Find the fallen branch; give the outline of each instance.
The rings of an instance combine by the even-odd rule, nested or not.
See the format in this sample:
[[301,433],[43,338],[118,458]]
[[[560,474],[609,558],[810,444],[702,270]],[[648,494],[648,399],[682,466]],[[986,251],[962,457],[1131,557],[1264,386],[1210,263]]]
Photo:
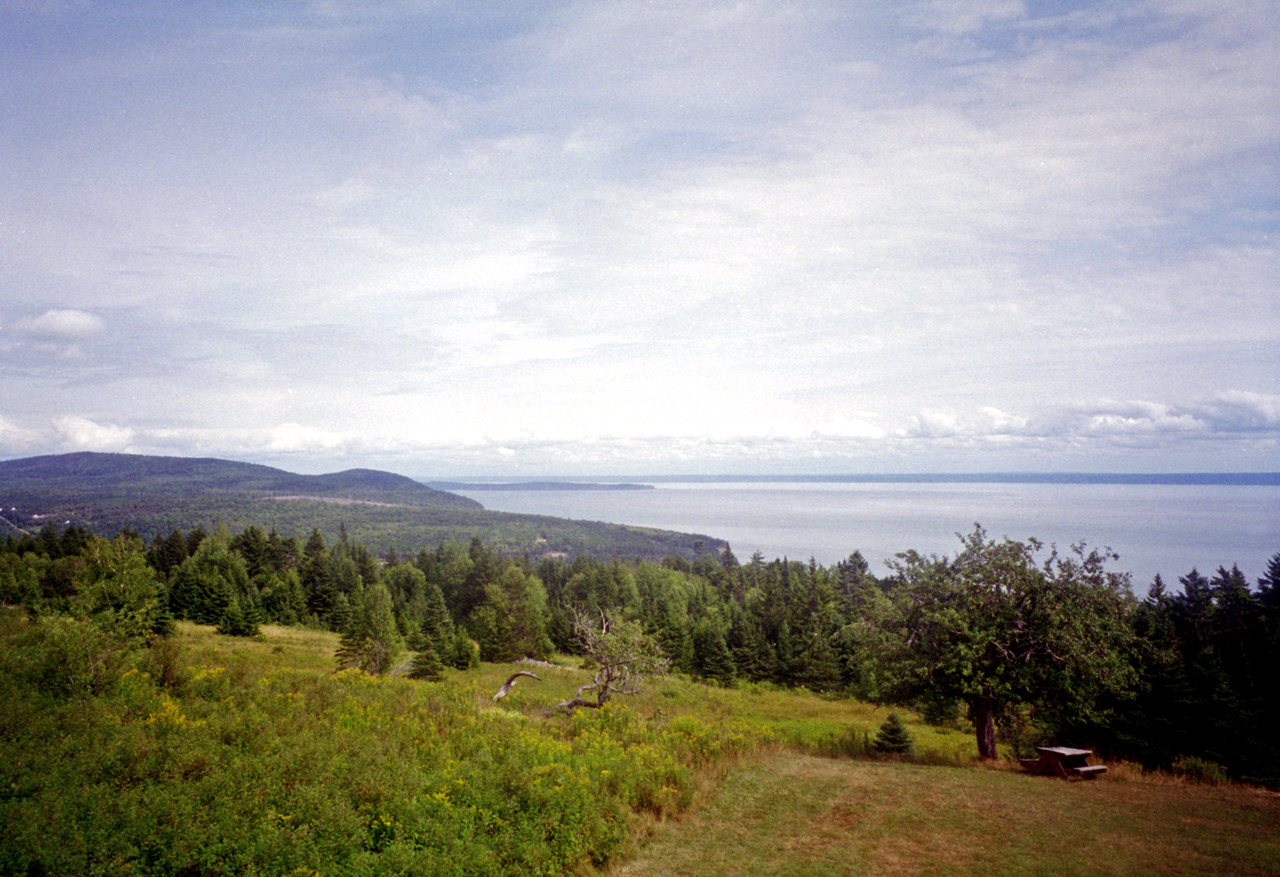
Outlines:
[[506,696],[511,690],[518,679],[522,677],[527,677],[541,682],[541,678],[530,672],[524,671],[520,671],[511,675],[493,696],[493,701],[496,702]]

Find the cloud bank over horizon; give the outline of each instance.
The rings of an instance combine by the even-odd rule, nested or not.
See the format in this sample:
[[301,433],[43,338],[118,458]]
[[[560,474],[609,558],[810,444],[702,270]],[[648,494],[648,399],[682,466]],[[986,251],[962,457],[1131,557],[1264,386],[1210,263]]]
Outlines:
[[1248,2],[910,2],[885,6],[822,2],[368,3],[38,4],[0,0],[0,260],[0,458],[83,450],[235,457],[312,473],[364,465],[417,475],[973,471],[1248,471],[1280,469],[1280,76],[1280,23],[1271,4]]

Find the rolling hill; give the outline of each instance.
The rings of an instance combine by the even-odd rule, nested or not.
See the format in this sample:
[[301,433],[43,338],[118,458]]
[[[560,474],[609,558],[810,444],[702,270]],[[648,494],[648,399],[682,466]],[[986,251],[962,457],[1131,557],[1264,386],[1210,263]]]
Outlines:
[[33,531],[48,524],[74,523],[106,537],[128,528],[147,538],[177,530],[228,528],[235,533],[251,525],[303,538],[317,528],[328,541],[343,531],[373,551],[413,554],[446,541],[479,538],[499,552],[529,556],[587,553],[603,557],[641,557],[657,559],[672,554],[692,556],[696,540],[713,550],[725,544],[705,535],[487,511],[480,503],[386,471],[356,469],[322,475],[302,475],[262,465],[226,460],[85,452],[0,461],[0,532]]

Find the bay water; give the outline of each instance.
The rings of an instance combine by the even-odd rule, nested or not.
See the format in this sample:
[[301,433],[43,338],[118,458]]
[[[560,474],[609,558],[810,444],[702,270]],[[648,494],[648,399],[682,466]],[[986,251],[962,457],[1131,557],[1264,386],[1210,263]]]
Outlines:
[[747,482],[662,482],[648,490],[452,490],[481,502],[487,509],[660,528],[704,535],[728,541],[740,562],[746,563],[757,550],[768,560],[782,557],[831,565],[859,549],[877,575],[888,571],[884,561],[909,548],[926,554],[955,555],[960,545],[956,534],[968,534],[979,522],[992,538],[1037,539],[1065,550],[1079,540],[1095,547],[1108,546],[1120,555],[1108,568],[1131,573],[1134,590],[1141,595],[1157,572],[1172,589],[1192,567],[1209,576],[1220,566],[1238,565],[1253,585],[1280,548],[1280,485],[1246,485],[998,483],[876,483],[755,481]]

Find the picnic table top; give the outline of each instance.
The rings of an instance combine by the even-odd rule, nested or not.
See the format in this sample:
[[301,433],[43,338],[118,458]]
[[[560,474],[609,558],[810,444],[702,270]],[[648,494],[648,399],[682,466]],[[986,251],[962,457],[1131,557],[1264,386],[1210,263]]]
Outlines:
[[1063,747],[1035,747],[1037,752],[1044,753],[1051,753],[1058,756],[1064,757],[1087,756],[1092,754],[1092,750]]

